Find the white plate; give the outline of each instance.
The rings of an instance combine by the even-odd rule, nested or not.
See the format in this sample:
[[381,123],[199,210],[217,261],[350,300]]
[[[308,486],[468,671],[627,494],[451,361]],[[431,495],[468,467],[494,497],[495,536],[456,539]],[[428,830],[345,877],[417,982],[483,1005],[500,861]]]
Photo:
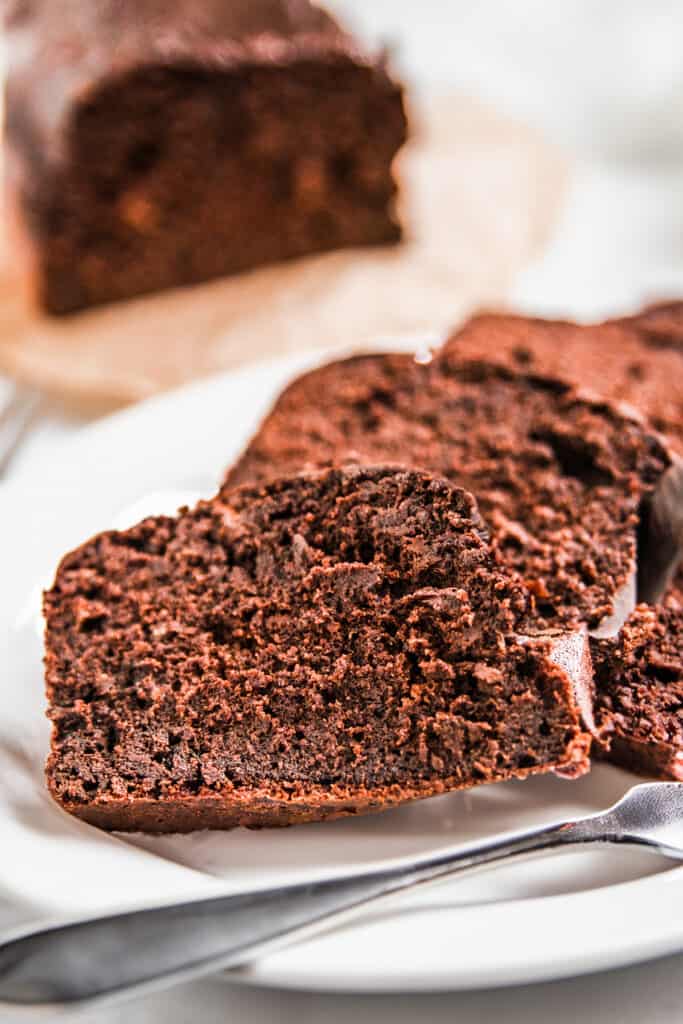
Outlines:
[[[39,595],[62,552],[98,530],[212,491],[225,465],[238,451],[283,383],[317,358],[308,354],[222,376],[138,406],[81,432],[34,484],[24,480],[0,489],[1,533],[0,637],[8,643],[0,661],[3,712],[0,727],[0,886],[19,906],[14,919],[83,914],[312,877],[371,864],[601,808],[622,794],[634,779],[604,765],[576,783],[549,777],[488,787],[410,805],[376,816],[277,831],[202,833],[181,837],[123,837],[104,834],[64,814],[47,796],[41,778],[48,733],[43,714]],[[268,957],[237,976],[246,982],[332,991],[397,991],[472,988],[548,979],[630,963],[683,948],[683,871],[644,854],[608,849],[535,861],[407,895],[388,912],[367,916],[346,927]]]

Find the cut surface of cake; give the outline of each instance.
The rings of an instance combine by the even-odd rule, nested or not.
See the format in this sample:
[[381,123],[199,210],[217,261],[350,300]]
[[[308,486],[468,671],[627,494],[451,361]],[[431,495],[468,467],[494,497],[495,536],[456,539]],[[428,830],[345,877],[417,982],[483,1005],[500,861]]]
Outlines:
[[670,598],[655,607],[641,605],[635,610],[616,638],[591,641],[596,688],[596,715],[601,726],[610,728],[606,755],[613,762],[633,771],[662,778],[683,781],[683,605]]
[[[641,527],[641,547],[649,544],[648,524],[658,523],[660,509],[656,499],[670,469],[671,456],[664,442],[634,414],[606,401],[586,396],[556,378],[523,371],[507,362],[462,358],[451,352],[423,366],[407,355],[373,355],[333,363],[300,377],[284,391],[244,454],[227,474],[224,490],[248,481],[260,481],[307,466],[349,460],[364,463],[390,461],[435,472],[474,493],[500,559],[520,574],[534,600],[532,621],[552,627],[585,623],[594,631],[623,621],[635,604],[637,531]],[[675,549],[650,585],[656,591],[679,552]]]
[[349,468],[313,472],[231,492],[170,517],[149,518],[130,530],[101,534],[65,557],[45,598],[47,691],[54,736],[46,774],[52,795],[67,811],[104,828],[161,832],[213,827],[279,825],[367,812],[459,788],[551,770],[571,776],[587,770],[590,739],[580,716],[590,705],[590,659],[585,630],[530,637],[520,633],[529,597],[515,576],[494,561],[475,501],[467,492],[429,474],[396,468]]
[[336,248],[398,241],[401,231],[393,210],[396,188],[391,162],[407,136],[401,90],[388,73],[385,56],[368,53],[320,7],[305,0],[185,0],[171,4],[159,0],[33,1],[5,5],[9,61],[6,104],[6,186],[16,241],[13,256],[22,262],[25,284],[39,306],[55,315],[167,287],[192,283],[285,259]]

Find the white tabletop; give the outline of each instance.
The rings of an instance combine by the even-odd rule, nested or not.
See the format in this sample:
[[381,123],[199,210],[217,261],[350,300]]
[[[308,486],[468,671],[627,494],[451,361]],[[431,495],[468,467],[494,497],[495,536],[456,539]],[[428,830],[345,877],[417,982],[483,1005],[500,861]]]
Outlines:
[[683,984],[680,980],[683,956],[624,970],[557,983],[485,992],[391,997],[385,996],[341,996],[232,988],[219,981],[192,985],[112,1011],[96,1019],[111,1024],[170,1024],[196,1022],[203,1024],[305,1024],[323,1021],[327,1024],[491,1024],[574,1024],[577,1020],[607,1024],[680,1024],[683,1005]]
[[[476,5],[460,0],[380,0],[333,0],[329,6],[348,15],[368,34],[397,42],[402,66],[422,83],[449,84],[483,97],[531,123],[565,150],[573,167],[572,188],[554,240],[537,265],[524,271],[510,299],[530,311],[589,317],[626,309],[648,299],[683,293],[683,47],[683,10],[676,0],[577,0],[565,5],[546,4],[545,0],[482,0]],[[475,1024],[503,1019],[510,1024],[563,1024],[580,1019],[608,1024],[679,1024],[683,1017],[683,956],[614,972],[556,983],[485,992],[427,996],[341,996],[250,990],[212,981],[181,988],[79,1021],[180,1024],[189,1021],[254,1024],[267,1021],[389,1022],[442,1021]],[[83,424],[49,409],[14,461],[8,478],[29,480]]]

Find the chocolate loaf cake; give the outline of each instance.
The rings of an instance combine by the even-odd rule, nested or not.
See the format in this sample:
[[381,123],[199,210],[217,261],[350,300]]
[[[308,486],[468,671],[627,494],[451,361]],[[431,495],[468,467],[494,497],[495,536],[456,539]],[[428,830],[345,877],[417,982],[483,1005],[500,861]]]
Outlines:
[[610,640],[593,640],[591,644],[597,691],[596,714],[602,726],[612,728],[606,755],[613,762],[636,772],[661,778],[683,781],[683,606],[671,598],[656,607],[639,606],[626,623],[618,637]]
[[[295,381],[283,394],[242,457],[226,476],[224,494],[237,484],[262,480],[309,465],[350,460],[365,463],[390,461],[434,471],[475,494],[498,557],[522,576],[535,605],[530,616],[535,626],[572,627],[585,622],[592,630],[617,628],[635,604],[636,547],[639,524],[641,546],[665,551],[648,528],[660,518],[659,492],[669,477],[670,455],[664,443],[634,415],[605,401],[586,397],[558,379],[520,370],[509,361],[461,358],[451,351],[424,366],[403,355],[375,355],[332,363]],[[651,595],[660,591],[679,552],[667,550],[665,564],[647,582]]]
[[312,473],[233,491],[173,517],[149,518],[128,531],[101,534],[64,558],[45,600],[47,688],[54,736],[47,771],[51,794],[69,812],[104,828],[159,832],[239,825],[280,825],[379,810],[405,801],[485,782],[553,770],[573,776],[585,770],[590,739],[580,721],[590,697],[588,642],[584,631],[531,638],[518,634],[529,599],[524,586],[494,562],[474,499],[467,492],[422,472],[377,468],[348,469]]
[[317,5],[306,0],[102,0],[88,4],[78,0],[15,0],[6,5],[9,65],[6,94],[6,155],[8,201],[17,238],[13,259],[24,264],[24,277],[40,307],[57,314],[328,249],[397,241],[401,232],[392,208],[396,189],[391,162],[407,136],[401,89],[388,74],[385,57],[368,54]]

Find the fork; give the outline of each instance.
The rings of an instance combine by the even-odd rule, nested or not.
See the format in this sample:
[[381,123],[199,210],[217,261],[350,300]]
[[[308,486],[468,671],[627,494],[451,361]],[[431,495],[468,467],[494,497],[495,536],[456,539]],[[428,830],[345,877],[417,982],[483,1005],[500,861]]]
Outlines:
[[683,783],[659,783],[635,785],[622,799],[604,812],[399,862],[354,875],[223,896],[63,924],[28,933],[0,944],[0,1005],[50,1010],[88,1006],[161,988],[253,961],[267,952],[331,926],[370,905],[407,889],[550,851],[564,852],[591,844],[624,844],[640,847],[675,860],[683,860]]

